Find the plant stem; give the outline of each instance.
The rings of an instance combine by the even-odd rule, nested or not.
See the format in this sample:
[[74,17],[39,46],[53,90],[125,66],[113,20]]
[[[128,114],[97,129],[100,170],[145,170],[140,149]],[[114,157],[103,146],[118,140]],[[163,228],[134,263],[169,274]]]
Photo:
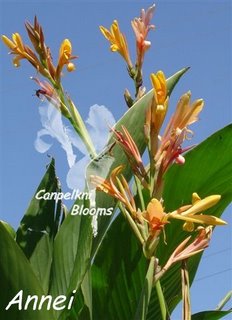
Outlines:
[[[91,139],[83,121],[80,115],[79,118],[79,122],[77,123],[71,118],[69,118],[69,120],[72,125],[74,129],[78,134],[82,140],[85,145],[88,152],[91,158],[95,158],[97,155]],[[77,109],[76,111],[78,112]]]
[[[85,145],[88,152],[91,158],[93,158],[97,156],[94,146],[84,122],[78,110],[70,98],[65,98],[65,95],[62,87],[61,84],[57,90],[57,91],[61,100],[61,101],[68,111],[68,115],[64,114],[63,115],[69,120],[72,125],[74,129],[80,137]],[[69,105],[69,108],[67,108],[66,103],[66,101]]]
[[138,239],[141,243],[143,246],[144,240],[136,224],[129,213],[128,213],[126,209],[125,210],[123,206],[120,202],[119,205],[119,207],[121,211],[129,223],[131,227]]
[[168,315],[167,309],[166,307],[166,303],[163,293],[161,285],[159,280],[157,281],[156,281],[155,285],[156,289],[159,302],[161,311],[162,320],[167,320],[169,318]]
[[191,320],[191,310],[190,295],[190,291],[189,276],[187,268],[187,260],[183,260],[182,263],[181,268],[182,286],[182,297],[183,303],[182,312],[183,320]]
[[139,180],[135,175],[134,177],[137,189],[140,202],[141,206],[141,210],[144,211],[145,211],[145,205],[143,196],[142,191],[141,184]]
[[224,298],[220,302],[216,308],[216,310],[220,310],[218,311],[222,310],[222,309],[225,305],[232,297],[232,291],[229,291]]

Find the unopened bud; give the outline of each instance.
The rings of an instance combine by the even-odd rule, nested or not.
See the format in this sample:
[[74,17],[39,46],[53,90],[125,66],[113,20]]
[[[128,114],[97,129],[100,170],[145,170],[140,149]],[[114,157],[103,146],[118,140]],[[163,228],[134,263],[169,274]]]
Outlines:
[[131,96],[129,91],[128,90],[127,88],[124,93],[124,98],[128,107],[128,108],[132,107],[134,102]]
[[70,62],[70,63],[67,64],[67,71],[70,72],[74,71],[76,69],[74,64]]

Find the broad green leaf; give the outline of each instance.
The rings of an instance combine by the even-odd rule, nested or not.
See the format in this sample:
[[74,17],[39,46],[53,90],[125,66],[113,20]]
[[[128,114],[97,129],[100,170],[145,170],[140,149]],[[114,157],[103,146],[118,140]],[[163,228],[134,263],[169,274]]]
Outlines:
[[232,313],[232,311],[205,311],[192,315],[191,319],[194,320],[217,320],[221,319],[227,315],[231,313]]
[[45,234],[38,242],[29,260],[34,272],[41,284],[45,293],[47,293],[49,289],[50,275],[52,259],[53,250],[53,246],[50,239],[48,234]]
[[134,320],[145,320],[146,318],[148,307],[150,300],[151,293],[153,285],[154,270],[155,266],[155,261],[154,257],[152,257],[149,264],[148,270],[146,275],[144,285],[141,294],[138,306]]
[[1,285],[0,296],[0,319],[9,320],[27,320],[31,319],[36,320],[54,320],[52,311],[46,311],[46,305],[40,311],[32,310],[31,306],[26,310],[21,310],[19,311],[16,305],[12,306],[7,310],[4,310],[8,304],[20,290],[23,290],[23,301],[24,303],[28,295],[36,295],[40,298],[44,293],[38,280],[33,272],[28,260],[12,237],[6,230],[2,223],[0,223],[0,241],[1,245],[0,256],[0,281]]
[[16,235],[16,233],[14,229],[11,225],[4,221],[0,220],[0,224],[1,222],[2,224],[8,232],[14,239]]
[[138,305],[142,289],[144,285],[149,263],[144,257],[140,245],[122,215],[119,215],[115,220],[105,237],[95,259],[92,269],[93,293],[93,320],[103,319],[112,320],[123,320],[134,319]]
[[[68,215],[62,224],[56,237],[54,242],[53,261],[51,273],[51,284],[50,293],[54,296],[63,294],[69,297],[72,293],[73,290],[78,290],[83,280],[90,263],[90,257],[92,241],[92,229],[91,222],[92,220],[90,215],[84,215],[86,216],[68,214]],[[67,310],[61,313],[60,319],[67,319],[69,311]],[[86,209],[89,204],[85,201],[79,200],[78,205],[84,205]]]
[[26,256],[29,258],[32,254],[37,244],[44,234],[48,234],[51,239],[55,237],[58,228],[60,216],[56,212],[56,202],[53,198],[53,200],[36,199],[36,194],[40,191],[44,190],[50,193],[55,192],[60,192],[58,180],[56,176],[55,169],[55,162],[53,158],[42,180],[34,195],[24,216],[20,223],[20,226],[17,231],[16,240],[19,245],[22,249]]
[[[120,130],[122,125],[124,125],[130,133],[142,155],[145,149],[144,130],[145,112],[150,103],[153,96],[153,90],[151,90],[131,107],[123,116],[117,123],[115,127],[118,130]],[[112,135],[108,143],[108,148],[98,157],[92,161],[89,165],[87,169],[87,176],[94,174],[99,175],[104,170],[109,169],[109,173],[114,168],[122,164],[125,166],[123,173],[128,181],[131,177],[131,171],[126,157],[119,146],[117,144],[113,149],[113,157],[108,154],[107,149],[111,146],[114,141],[114,139]],[[98,220],[98,236],[94,239],[93,248],[93,255],[95,254],[109,225],[110,225],[111,221],[108,216],[101,216]],[[109,197],[103,193],[97,193],[96,200],[96,207],[103,207],[107,208],[115,206],[115,202]],[[184,68],[169,78],[167,80],[168,91],[170,95],[175,86],[181,77],[189,68]],[[109,165],[108,166],[105,160],[107,156]]]
[[61,217],[61,201],[52,200],[36,199],[36,194],[40,191],[44,190],[43,195],[45,192],[58,194],[57,193],[61,192],[58,180],[56,176],[54,159],[52,159],[45,174],[30,203],[17,231],[16,240],[23,251],[30,261],[34,271],[44,289],[45,293],[47,293],[49,288],[50,268],[51,269],[53,245],[54,238],[58,230]]
[[[141,248],[123,217],[118,216],[106,234],[95,260],[92,274],[94,290],[93,295],[94,319],[102,318],[105,313],[107,319],[124,320],[131,319],[135,316],[139,299],[139,294],[143,289],[147,267],[147,262],[143,256]],[[191,151],[185,156],[186,162],[184,166],[173,165],[165,177],[164,203],[167,212],[175,209],[184,204],[191,203],[191,196],[193,192],[198,192],[201,198],[212,194],[222,194],[222,199],[215,207],[207,212],[219,217],[232,199],[232,177],[231,152],[232,146],[231,125],[217,132]],[[161,279],[161,283],[169,311],[173,311],[181,296],[180,264],[176,263]],[[156,254],[162,267],[178,244],[189,235],[182,230],[182,223],[173,221],[166,228],[167,245],[161,240]],[[148,312],[147,320],[154,320],[161,319],[160,309],[155,288],[153,289]],[[194,277],[201,257],[200,254],[189,259],[188,267],[191,283]]]

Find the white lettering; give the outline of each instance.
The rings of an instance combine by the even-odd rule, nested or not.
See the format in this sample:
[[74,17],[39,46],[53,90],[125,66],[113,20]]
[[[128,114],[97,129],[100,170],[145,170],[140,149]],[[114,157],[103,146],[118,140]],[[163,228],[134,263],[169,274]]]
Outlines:
[[44,302],[48,299],[47,308],[47,310],[50,310],[52,301],[52,297],[53,296],[49,295],[48,296],[42,295],[38,308],[38,310],[41,310]]
[[15,296],[9,303],[5,309],[6,310],[7,310],[12,306],[10,305],[17,304],[18,304],[18,309],[21,310],[22,310],[22,304],[23,290],[22,290],[18,292]]
[[36,310],[38,301],[38,296],[34,295],[31,296],[30,294],[27,298],[26,302],[25,303],[24,310],[27,310],[29,304],[33,299],[34,301],[33,306],[33,310]]
[[39,200],[43,199],[43,196],[39,196],[40,194],[45,192],[45,189],[42,190],[41,189],[38,193],[37,191],[35,198]]
[[74,295],[76,292],[76,290],[73,290],[73,294],[70,299],[69,302],[67,309],[70,310],[72,306],[74,298],[75,298],[75,295]]
[[57,296],[54,301],[53,304],[53,309],[56,310],[63,310],[65,307],[65,305],[61,306],[57,306],[57,305],[65,302],[66,300],[66,296],[62,295],[58,296]]

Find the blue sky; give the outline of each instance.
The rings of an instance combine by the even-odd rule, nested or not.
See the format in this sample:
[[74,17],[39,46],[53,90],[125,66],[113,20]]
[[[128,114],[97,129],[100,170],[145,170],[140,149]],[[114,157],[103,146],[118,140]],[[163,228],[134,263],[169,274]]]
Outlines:
[[[140,1],[6,1],[0,0],[0,32],[9,36],[17,31],[26,39],[24,24],[25,20],[32,21],[35,13],[44,29],[46,38],[55,59],[61,42],[65,38],[71,39],[74,53],[80,57],[76,61],[77,71],[71,74],[65,74],[63,84],[86,120],[90,106],[95,104],[104,105],[111,111],[116,119],[122,116],[126,109],[123,98],[123,92],[125,88],[133,89],[124,64],[118,55],[110,52],[108,44],[99,31],[99,25],[109,26],[115,18],[119,21],[121,29],[127,35],[132,54],[134,58],[134,38],[130,25],[131,18],[139,15],[141,8],[147,8],[152,2]],[[151,32],[149,37],[153,45],[147,54],[144,67],[145,86],[150,89],[149,74],[162,69],[167,76],[186,66],[191,66],[190,71],[182,79],[171,98],[171,109],[172,111],[180,95],[190,89],[194,98],[203,98],[206,103],[198,124],[194,126],[195,135],[192,143],[198,143],[217,130],[231,122],[231,35],[231,1],[156,1],[156,11],[153,21],[156,26],[155,32]],[[36,75],[30,65],[24,61],[19,69],[15,69],[5,47],[0,43],[1,69],[0,98],[1,106],[0,129],[1,172],[0,217],[16,227],[20,220],[45,170],[45,167],[49,160],[46,154],[39,154],[34,147],[34,142],[37,132],[41,127],[38,108],[42,104],[34,95],[37,86],[28,77]],[[213,309],[224,295],[231,289],[231,270],[232,264],[231,255],[231,209],[227,209],[223,216],[230,224],[222,229],[218,228],[213,237],[210,247],[206,252],[192,289],[192,303],[194,312],[206,309]],[[68,168],[65,156],[59,145],[55,145],[48,153],[57,159],[57,174],[64,182]],[[172,318],[176,320],[180,319],[179,309]]]

